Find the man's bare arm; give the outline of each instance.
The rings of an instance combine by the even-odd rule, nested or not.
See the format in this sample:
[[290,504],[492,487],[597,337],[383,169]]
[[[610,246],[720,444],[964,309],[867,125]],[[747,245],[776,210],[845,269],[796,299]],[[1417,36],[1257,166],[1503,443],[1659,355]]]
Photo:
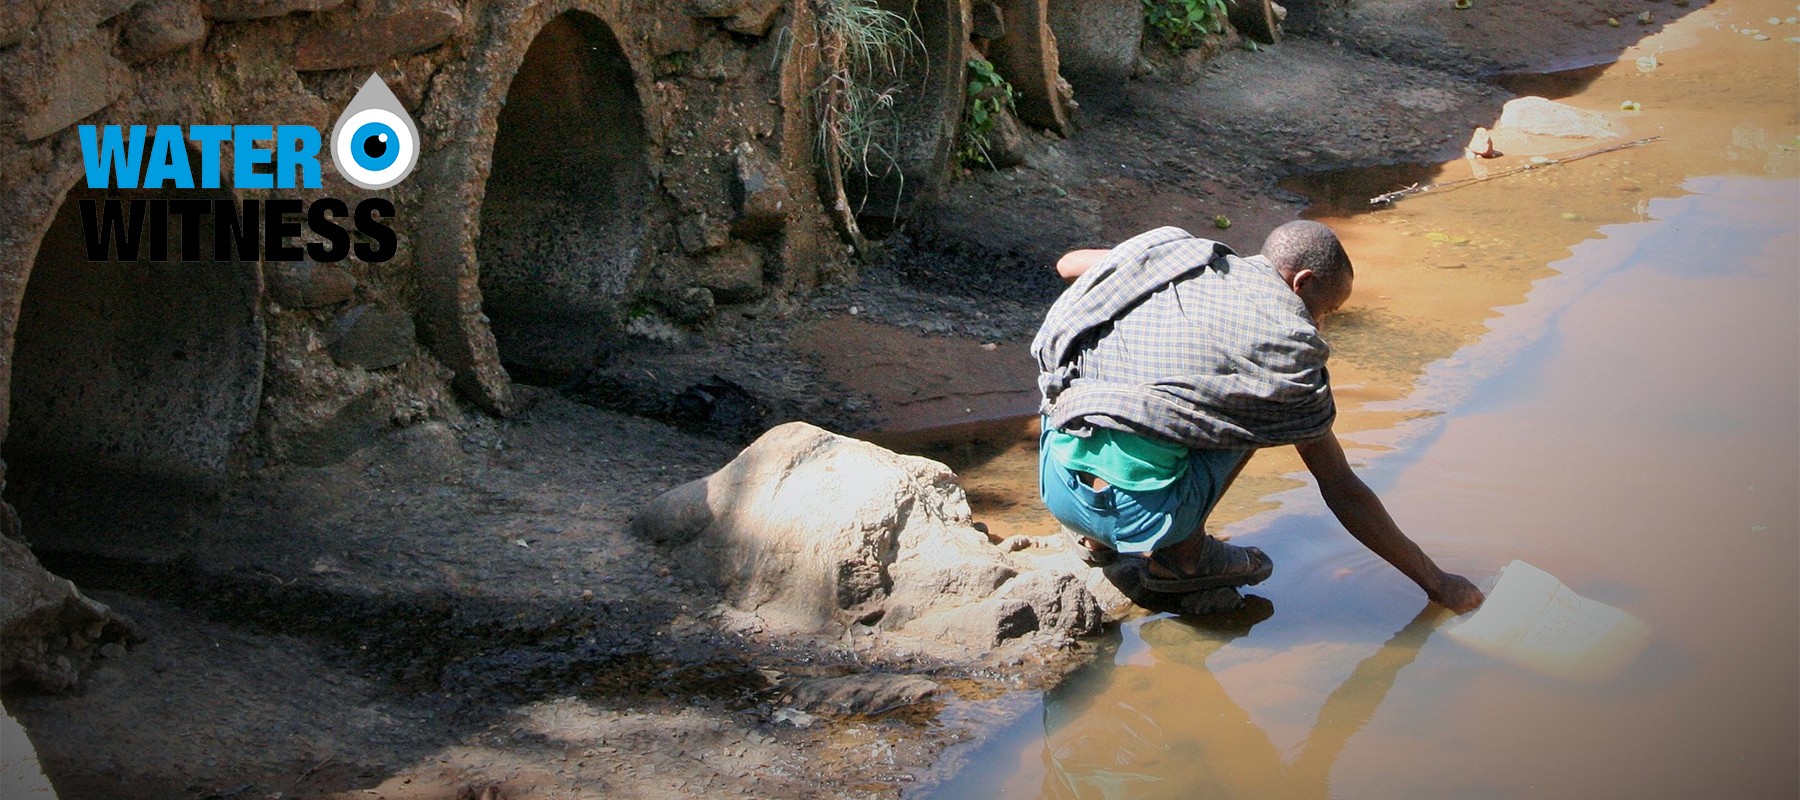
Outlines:
[[1067,282],[1072,283],[1088,270],[1105,258],[1111,251],[1107,249],[1084,249],[1069,252],[1060,258],[1056,266],[1057,273]]
[[1461,576],[1445,572],[1399,529],[1378,497],[1351,469],[1341,446],[1334,434],[1329,434],[1298,444],[1297,448],[1308,469],[1318,481],[1321,493],[1335,516],[1358,541],[1418,584],[1432,600],[1459,613],[1474,610],[1484,599],[1482,593],[1469,581]]

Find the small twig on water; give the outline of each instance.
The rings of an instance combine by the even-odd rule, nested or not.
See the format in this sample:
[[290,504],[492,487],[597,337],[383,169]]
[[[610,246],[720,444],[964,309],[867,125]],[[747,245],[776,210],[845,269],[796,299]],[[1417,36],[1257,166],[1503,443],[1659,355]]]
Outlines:
[[1660,140],[1662,136],[1653,136],[1582,152],[1560,158],[1522,164],[1496,173],[1441,183],[1421,185],[1416,184],[1368,199],[1369,205],[1385,205],[1413,195],[1433,191],[1443,191],[1537,169],[1566,163],[1624,149],[1640,146]]

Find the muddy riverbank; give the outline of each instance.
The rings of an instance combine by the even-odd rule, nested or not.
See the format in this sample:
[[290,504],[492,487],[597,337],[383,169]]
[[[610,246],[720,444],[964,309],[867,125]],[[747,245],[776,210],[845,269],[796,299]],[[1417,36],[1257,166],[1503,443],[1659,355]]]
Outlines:
[[[402,429],[331,466],[270,468],[217,499],[130,502],[41,487],[18,498],[35,546],[47,562],[135,620],[143,641],[106,661],[74,696],[8,695],[65,798],[478,797],[491,786],[503,797],[889,797],[940,777],[944,747],[988,734],[1013,712],[1007,693],[1053,685],[1085,652],[1013,650],[992,663],[949,663],[887,652],[872,664],[854,643],[771,641],[720,622],[706,588],[684,581],[667,555],[625,534],[631,515],[659,492],[717,469],[754,432],[784,419],[806,419],[839,431],[913,427],[1015,412],[1031,403],[1021,344],[1059,288],[1045,267],[1062,248],[1105,243],[1157,224],[1180,224],[1252,251],[1266,230],[1301,213],[1302,197],[1275,186],[1286,175],[1454,153],[1471,127],[1490,123],[1509,93],[1480,77],[1604,61],[1662,22],[1637,26],[1637,13],[1681,14],[1671,3],[1557,2],[1554,12],[1410,2],[1358,3],[1352,15],[1297,10],[1295,37],[1262,51],[1234,50],[1204,64],[1169,63],[1136,80],[1076,88],[1084,107],[1073,139],[1033,139],[1024,168],[969,175],[880,248],[858,284],[825,290],[800,307],[733,312],[708,339],[671,332],[577,383],[526,390],[524,412],[504,422],[472,413]],[[797,679],[871,670],[928,676],[944,687],[936,699],[893,714],[835,720],[781,713],[780,694]]]

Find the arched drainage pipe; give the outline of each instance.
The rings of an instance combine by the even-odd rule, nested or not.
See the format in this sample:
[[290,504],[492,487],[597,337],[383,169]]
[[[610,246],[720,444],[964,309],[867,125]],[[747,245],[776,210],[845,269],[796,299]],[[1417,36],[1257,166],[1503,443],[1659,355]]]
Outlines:
[[484,12],[470,40],[490,44],[472,54],[431,110],[449,128],[428,144],[419,169],[436,189],[425,198],[419,240],[425,333],[435,354],[457,372],[457,388],[493,413],[511,412],[511,382],[503,362],[521,370],[557,374],[581,369],[599,353],[622,316],[621,301],[640,284],[647,261],[642,242],[652,196],[642,98],[652,96],[640,44],[615,36],[617,2],[505,2]]
[[[232,460],[255,421],[261,391],[265,344],[260,306],[261,278],[255,262],[88,261],[79,203],[100,196],[84,188],[70,191],[38,245],[19,304],[12,310],[6,392],[9,400],[4,449],[10,481],[50,478],[106,483],[133,481],[170,489],[213,491],[224,485]],[[157,194],[170,199],[232,199],[228,191],[189,191]],[[214,233],[210,215],[200,224],[201,252],[211,254]],[[180,253],[181,223],[170,217],[169,252]]]

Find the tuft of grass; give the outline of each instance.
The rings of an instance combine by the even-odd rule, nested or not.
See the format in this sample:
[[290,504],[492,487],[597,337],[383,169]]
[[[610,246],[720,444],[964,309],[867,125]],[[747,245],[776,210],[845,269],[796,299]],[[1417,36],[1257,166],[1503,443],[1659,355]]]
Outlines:
[[914,54],[924,46],[906,17],[878,7],[873,0],[810,0],[814,3],[823,78],[817,90],[819,113],[818,139],[820,148],[839,170],[875,177],[897,170],[901,123],[894,111],[895,99],[902,87],[901,74]]

